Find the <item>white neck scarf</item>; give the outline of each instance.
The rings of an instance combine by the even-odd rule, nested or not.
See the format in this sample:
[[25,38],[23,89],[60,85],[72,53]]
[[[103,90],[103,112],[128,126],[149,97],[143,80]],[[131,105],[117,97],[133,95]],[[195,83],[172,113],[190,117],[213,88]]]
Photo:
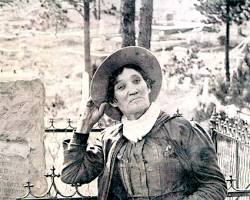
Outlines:
[[124,116],[123,116],[121,121],[123,125],[123,135],[129,140],[134,143],[135,143],[142,139],[146,134],[150,132],[150,131],[154,125],[160,113],[160,109],[158,105],[155,103],[153,101],[148,109],[139,119],[135,120],[129,120]]

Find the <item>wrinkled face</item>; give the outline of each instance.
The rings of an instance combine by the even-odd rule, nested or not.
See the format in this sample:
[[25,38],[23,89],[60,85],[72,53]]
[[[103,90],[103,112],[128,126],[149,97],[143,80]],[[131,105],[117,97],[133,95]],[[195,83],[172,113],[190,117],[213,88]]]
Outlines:
[[128,119],[132,119],[139,118],[134,116],[140,116],[147,110],[150,105],[149,95],[150,91],[150,90],[146,82],[143,78],[141,74],[137,71],[133,69],[128,68],[124,68],[122,72],[122,73],[117,76],[114,88],[114,96],[115,100],[113,104],[112,105],[119,108],[119,109]]

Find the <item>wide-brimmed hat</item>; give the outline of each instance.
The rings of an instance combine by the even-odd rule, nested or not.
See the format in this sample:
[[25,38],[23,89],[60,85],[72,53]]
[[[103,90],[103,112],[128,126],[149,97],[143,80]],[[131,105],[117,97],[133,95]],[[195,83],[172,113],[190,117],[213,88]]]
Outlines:
[[[147,75],[150,79],[154,81],[151,90],[149,97],[150,98],[150,102],[155,101],[160,91],[162,82],[162,76],[160,64],[156,58],[152,53],[152,52],[144,48],[136,46],[128,46],[130,47],[125,47],[118,50],[113,53],[104,60],[97,69],[92,79],[91,84],[90,91],[90,95],[95,105],[100,106],[102,102],[107,102],[107,96],[109,80],[114,71],[121,67],[125,65],[131,64],[139,66]],[[116,108],[108,104],[105,109],[105,113],[110,117],[115,120],[121,120],[121,112]]]

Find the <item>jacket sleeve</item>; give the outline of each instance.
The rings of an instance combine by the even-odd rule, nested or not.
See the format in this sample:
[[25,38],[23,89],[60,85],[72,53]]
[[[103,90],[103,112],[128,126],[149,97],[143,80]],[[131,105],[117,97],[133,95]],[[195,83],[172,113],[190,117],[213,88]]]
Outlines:
[[223,176],[218,165],[217,157],[214,145],[208,133],[196,123],[192,126],[188,121],[189,136],[187,140],[187,145],[186,147],[188,158],[190,158],[191,163],[191,167],[195,178],[198,183],[197,190],[192,194],[183,200],[225,200],[227,193],[227,188],[224,176]]
[[61,180],[68,184],[77,184],[75,183],[81,184],[88,183],[95,179],[103,170],[104,163],[102,147],[102,133],[97,133],[99,134],[96,138],[93,144],[86,144],[89,136],[88,134],[85,135],[77,133],[73,133],[73,139],[64,141],[63,145],[64,155],[64,161],[63,168],[61,172]]

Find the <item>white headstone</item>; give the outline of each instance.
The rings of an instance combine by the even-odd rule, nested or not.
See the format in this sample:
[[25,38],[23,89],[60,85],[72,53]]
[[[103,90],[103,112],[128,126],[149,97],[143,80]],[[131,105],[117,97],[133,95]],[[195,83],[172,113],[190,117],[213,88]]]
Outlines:
[[13,200],[23,195],[27,192],[27,188],[22,187],[29,180],[35,187],[31,189],[37,194],[42,194],[47,188],[47,183],[44,176],[45,172],[45,158],[43,138],[44,132],[44,113],[45,91],[43,84],[39,79],[27,80],[13,80],[16,78],[4,78],[0,76],[0,200]]

